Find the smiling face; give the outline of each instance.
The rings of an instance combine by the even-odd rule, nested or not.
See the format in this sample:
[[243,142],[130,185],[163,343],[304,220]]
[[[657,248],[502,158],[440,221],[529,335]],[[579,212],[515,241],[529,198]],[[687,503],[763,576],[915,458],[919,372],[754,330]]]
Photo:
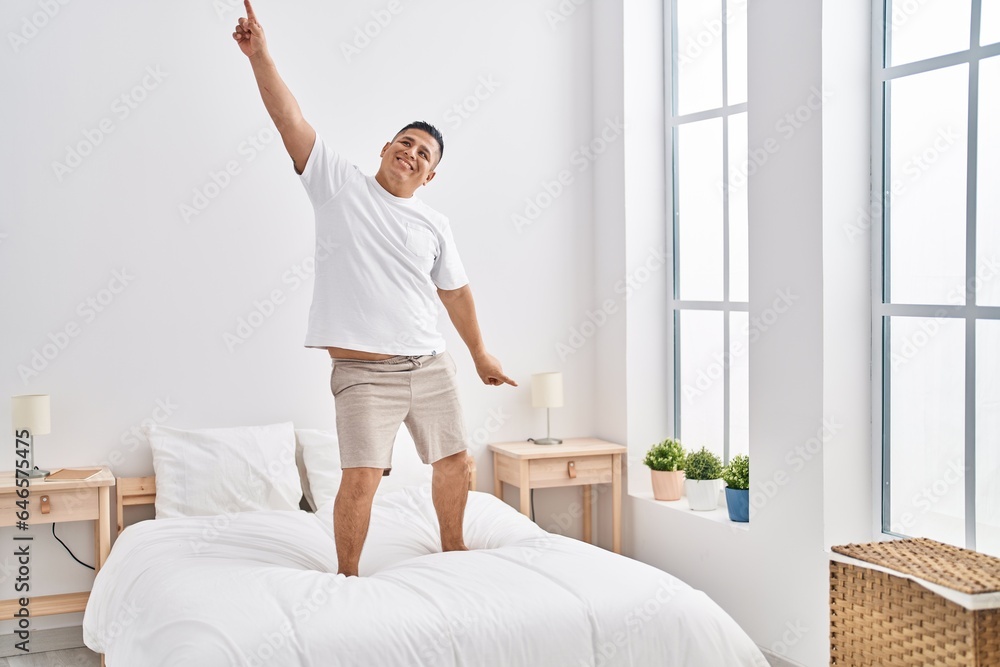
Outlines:
[[400,197],[410,197],[417,188],[430,182],[435,175],[435,168],[440,158],[440,151],[436,140],[428,133],[420,129],[410,128],[399,133],[392,142],[386,143],[381,152],[381,164],[376,177],[380,184],[393,194]]

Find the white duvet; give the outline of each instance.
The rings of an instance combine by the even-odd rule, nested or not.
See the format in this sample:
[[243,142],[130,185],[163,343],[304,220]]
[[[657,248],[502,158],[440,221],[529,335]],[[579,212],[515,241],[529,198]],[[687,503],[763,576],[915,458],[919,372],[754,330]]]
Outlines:
[[427,487],[413,487],[377,497],[357,579],[337,575],[331,505],[313,514],[301,511],[252,511],[223,516],[161,519],[133,524],[121,534],[93,586],[83,622],[84,642],[93,650],[106,654],[108,667],[288,667],[597,666],[767,667],[766,659],[736,623],[706,595],[655,568],[572,539],[548,533],[491,495],[471,492],[465,516],[465,533],[470,552],[438,553],[437,524]]

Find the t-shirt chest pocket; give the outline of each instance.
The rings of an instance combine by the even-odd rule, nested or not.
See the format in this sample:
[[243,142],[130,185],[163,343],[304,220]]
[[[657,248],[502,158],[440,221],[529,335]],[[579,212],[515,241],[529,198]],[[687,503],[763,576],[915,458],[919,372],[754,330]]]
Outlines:
[[405,244],[407,249],[415,255],[423,259],[433,259],[435,254],[436,244],[436,240],[432,232],[422,226],[412,223],[407,223],[406,228],[406,237]]

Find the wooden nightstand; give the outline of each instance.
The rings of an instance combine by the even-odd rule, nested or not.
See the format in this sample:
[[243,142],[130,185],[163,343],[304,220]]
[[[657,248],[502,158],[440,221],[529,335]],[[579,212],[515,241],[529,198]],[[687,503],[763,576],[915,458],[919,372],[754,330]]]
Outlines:
[[[30,479],[27,510],[29,527],[65,522],[87,520],[95,520],[95,575],[105,561],[110,551],[110,487],[115,484],[115,478],[106,466],[98,473],[87,480],[60,480],[46,481],[40,478]],[[32,617],[85,611],[90,591],[54,595],[36,596],[29,591],[18,594],[30,598],[30,612]],[[20,499],[13,471],[0,472],[0,526],[9,527],[18,524],[18,513],[24,510],[16,504]],[[20,606],[16,598],[0,601],[0,619],[11,620]],[[27,544],[30,555],[37,555],[38,540],[12,540],[4,546],[4,550],[14,552],[17,547]],[[38,537],[37,531],[16,531],[14,537]],[[37,583],[29,580],[29,585]]]
[[511,484],[520,488],[520,512],[530,517],[530,490],[536,488],[583,486],[583,519],[584,541],[592,543],[592,484],[610,483],[612,488],[613,552],[621,554],[621,457],[627,451],[627,447],[592,438],[571,438],[558,445],[536,445],[530,442],[514,442],[490,444],[489,449],[493,452],[494,474],[494,496],[503,499],[502,482]]

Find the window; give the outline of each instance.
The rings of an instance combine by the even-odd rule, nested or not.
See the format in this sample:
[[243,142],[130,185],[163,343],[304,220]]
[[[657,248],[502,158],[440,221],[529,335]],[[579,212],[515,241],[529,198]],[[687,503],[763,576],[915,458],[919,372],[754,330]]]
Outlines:
[[874,87],[875,125],[873,191],[880,194],[874,205],[876,215],[873,326],[881,372],[874,374],[882,405],[876,430],[882,430],[882,531],[888,534],[924,537],[1000,555],[1000,186],[1000,0],[884,0],[876,29],[883,37],[876,46]]
[[670,131],[673,183],[672,239],[673,267],[671,308],[674,357],[674,432],[689,450],[706,446],[728,461],[732,455],[749,452],[749,406],[748,345],[752,333],[748,318],[748,233],[747,180],[756,166],[748,160],[747,129],[747,35],[746,0],[674,0],[671,4],[671,80]]

